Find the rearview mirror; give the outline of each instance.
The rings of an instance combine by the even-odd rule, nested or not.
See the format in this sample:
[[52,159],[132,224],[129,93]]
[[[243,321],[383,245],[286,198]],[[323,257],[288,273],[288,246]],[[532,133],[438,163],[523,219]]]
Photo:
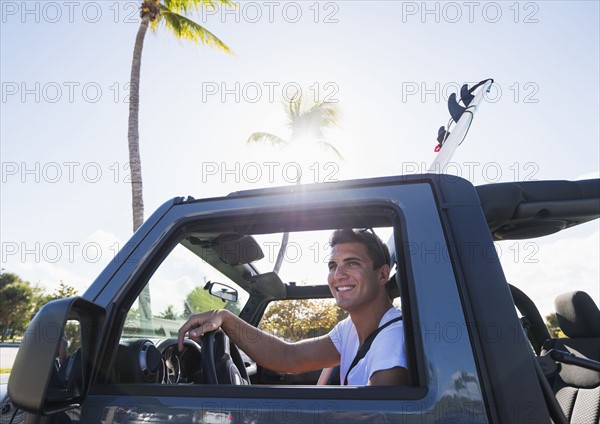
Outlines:
[[238,294],[237,290],[231,287],[224,284],[218,283],[208,282],[204,288],[204,289],[209,291],[210,294],[221,299],[225,301],[236,302],[238,298]]
[[105,310],[93,303],[78,297],[54,300],[43,306],[28,326],[13,365],[8,384],[8,394],[13,404],[28,412],[45,415],[69,409],[80,405],[88,390],[105,314]]

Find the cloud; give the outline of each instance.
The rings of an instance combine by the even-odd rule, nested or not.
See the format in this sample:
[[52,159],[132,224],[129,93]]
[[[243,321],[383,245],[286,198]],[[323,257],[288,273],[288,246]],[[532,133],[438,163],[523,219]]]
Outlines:
[[577,180],[595,179],[600,178],[600,171],[595,171],[591,172],[585,173],[576,177],[576,181]]
[[[558,234],[550,237],[531,240],[510,241],[500,244],[501,250],[501,261],[508,282],[522,289],[535,303],[543,316],[555,311],[554,300],[558,295],[569,291],[580,290],[587,292],[598,305],[600,301],[600,247],[600,232],[596,221],[594,231],[589,234],[578,237],[566,237]],[[586,224],[593,229],[594,223]]]
[[47,262],[27,262],[23,263],[17,263],[11,271],[15,273],[25,280],[30,282],[33,285],[37,285],[45,289],[50,293],[57,289],[61,281],[75,288],[80,295],[89,285],[90,280],[87,277],[77,273],[63,266]]
[[115,247],[122,247],[124,243],[118,236],[113,233],[100,229],[99,229],[86,238],[86,242],[94,242],[99,244],[107,248],[107,250],[112,249],[114,250]]
[[61,281],[77,289],[78,293],[82,294],[90,285],[123,245],[119,237],[112,233],[99,229],[91,234],[82,241],[57,242],[53,241],[49,242],[23,243],[17,246],[20,252],[10,256],[6,266],[6,270],[17,274],[24,280],[44,288],[50,293],[57,289]]

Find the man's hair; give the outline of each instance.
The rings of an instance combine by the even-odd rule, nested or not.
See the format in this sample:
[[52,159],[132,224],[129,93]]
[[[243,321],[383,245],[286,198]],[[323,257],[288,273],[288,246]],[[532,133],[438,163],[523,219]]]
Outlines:
[[391,266],[391,262],[389,250],[386,244],[382,242],[380,238],[374,233],[372,229],[339,229],[334,231],[330,238],[330,243],[331,248],[339,244],[348,243],[361,243],[366,247],[367,253],[373,262],[373,270],[377,269],[384,265]]

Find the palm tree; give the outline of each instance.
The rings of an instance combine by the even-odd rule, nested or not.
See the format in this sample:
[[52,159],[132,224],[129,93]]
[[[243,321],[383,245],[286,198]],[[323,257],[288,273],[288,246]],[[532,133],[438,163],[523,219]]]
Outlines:
[[311,142],[315,143],[323,149],[332,151],[336,155],[338,159],[343,160],[341,153],[330,143],[326,141],[324,130],[337,126],[340,114],[337,104],[328,102],[317,102],[308,109],[304,108],[302,104],[302,96],[298,95],[289,100],[289,104],[284,103],[287,119],[286,125],[291,131],[291,136],[289,141],[271,133],[263,132],[255,132],[248,138],[247,143],[265,142],[275,146],[285,146],[293,144]]
[[174,305],[168,305],[168,307],[157,317],[170,320],[177,320],[177,315],[174,310]]
[[[301,95],[296,95],[289,100],[289,104],[284,102],[284,107],[286,112],[287,118],[286,126],[291,130],[291,135],[289,141],[271,133],[263,132],[255,132],[248,138],[247,143],[268,143],[274,146],[283,146],[296,145],[308,143],[315,143],[325,150],[332,151],[338,159],[343,160],[343,156],[332,144],[326,141],[325,134],[326,129],[337,126],[340,115],[339,107],[335,103],[327,102],[316,102],[309,108],[303,107]],[[283,232],[282,241],[274,267],[273,272],[278,273],[282,264],[289,239],[289,232]],[[300,184],[301,176],[300,174],[296,180],[296,184]]]
[[[130,95],[128,133],[129,163],[131,174],[132,202],[133,228],[134,233],[141,226],[144,220],[144,210],[141,168],[141,162],[139,150],[139,96],[141,61],[142,52],[145,36],[149,27],[153,30],[164,27],[178,38],[209,45],[228,53],[232,53],[228,46],[207,29],[183,15],[193,11],[198,11],[203,7],[214,8],[218,5],[237,7],[231,0],[143,0],[140,10],[141,20],[134,47],[130,81]],[[142,324],[151,328],[152,316],[150,305],[150,293],[147,285],[140,294],[139,302]]]
[[149,27],[153,30],[164,27],[178,38],[213,46],[227,53],[231,53],[229,47],[213,34],[197,23],[183,15],[193,11],[199,11],[202,7],[213,8],[219,5],[236,7],[234,2],[230,0],[143,0],[140,10],[141,22],[137,35],[134,48],[130,82],[130,96],[128,134],[129,158],[131,173],[132,197],[133,228],[134,232],[140,227],[143,222],[144,211],[140,155],[139,150],[139,97],[141,58],[145,36]]

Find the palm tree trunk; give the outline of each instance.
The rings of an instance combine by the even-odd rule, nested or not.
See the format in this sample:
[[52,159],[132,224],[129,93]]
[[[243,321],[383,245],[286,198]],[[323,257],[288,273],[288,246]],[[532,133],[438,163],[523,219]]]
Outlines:
[[[130,162],[132,198],[133,229],[134,233],[142,224],[144,219],[143,188],[142,186],[141,163],[139,148],[139,93],[142,50],[146,33],[149,26],[150,18],[147,13],[142,18],[135,42],[131,72],[128,132],[129,164]],[[142,334],[152,328],[152,321],[151,302],[149,288],[146,284],[139,297],[140,319],[140,324],[142,328]]]
[[273,271],[274,273],[278,274],[282,264],[285,254],[287,246],[289,239],[289,232],[284,232],[282,238],[281,244]]
[[[278,274],[282,265],[285,255],[287,247],[289,240],[289,232],[284,232],[282,238],[281,244],[273,271],[274,273]],[[301,182],[301,176],[298,177],[295,183],[298,186]]]
[[149,24],[150,19],[147,15],[142,18],[135,42],[131,72],[130,85],[130,99],[129,110],[128,137],[129,159],[131,175],[133,228],[134,233],[142,224],[144,219],[143,188],[142,186],[141,163],[139,145],[139,93],[140,81],[141,59],[144,41]]

